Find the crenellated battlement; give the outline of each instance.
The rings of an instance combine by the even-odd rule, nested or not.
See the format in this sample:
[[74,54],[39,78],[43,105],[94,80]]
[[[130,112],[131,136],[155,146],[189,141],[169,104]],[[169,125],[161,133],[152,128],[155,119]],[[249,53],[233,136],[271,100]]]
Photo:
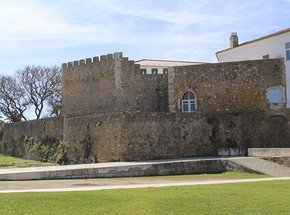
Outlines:
[[[135,64],[135,61],[131,60],[127,57],[123,57],[122,51],[111,54],[103,55],[97,57],[83,59],[62,64],[63,70],[63,114],[69,116],[75,116],[88,115],[98,113],[107,113],[143,110],[155,110],[160,111],[162,108],[156,104],[167,96],[167,78],[164,74],[142,75],[140,67],[140,64]],[[166,101],[163,106],[167,108]]]
[[64,69],[71,67],[74,67],[90,65],[95,64],[104,63],[113,60],[122,58],[126,60],[128,60],[128,58],[126,57],[123,58],[123,56],[122,52],[117,52],[113,54],[102,55],[100,56],[96,56],[92,58],[88,58],[79,60],[72,61],[67,63],[63,63],[62,66],[63,70]]

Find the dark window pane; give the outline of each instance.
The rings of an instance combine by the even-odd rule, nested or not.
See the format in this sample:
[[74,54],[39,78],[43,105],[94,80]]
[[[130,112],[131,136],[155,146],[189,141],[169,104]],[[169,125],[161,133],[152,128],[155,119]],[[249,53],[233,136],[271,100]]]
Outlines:
[[186,92],[183,97],[183,100],[189,100],[190,99],[191,100],[195,98],[194,94],[191,92]]
[[286,53],[286,60],[290,60],[290,50],[287,50]]
[[188,112],[189,111],[188,108],[188,104],[183,104],[183,112]]
[[190,92],[189,93],[190,96],[189,99],[194,99],[194,94]]
[[195,103],[191,103],[190,106],[190,110],[191,112],[195,112]]
[[188,100],[188,92],[183,95],[183,100]]

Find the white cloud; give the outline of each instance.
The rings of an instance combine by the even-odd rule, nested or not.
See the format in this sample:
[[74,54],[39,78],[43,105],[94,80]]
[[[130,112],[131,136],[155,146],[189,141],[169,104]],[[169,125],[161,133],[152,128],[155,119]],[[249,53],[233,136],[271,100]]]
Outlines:
[[107,26],[100,23],[94,23],[94,25],[86,25],[85,23],[77,24],[71,23],[69,19],[61,14],[54,11],[56,9],[52,7],[43,6],[40,1],[25,1],[25,4],[21,1],[5,1],[1,2],[0,13],[0,26],[2,30],[0,36],[0,42],[7,42],[11,41],[15,42],[19,42],[43,40],[58,40],[65,41],[64,45],[68,42],[75,42],[77,41],[85,43],[89,41],[111,41],[112,33],[111,29]]
[[261,0],[253,1],[227,0],[181,0],[177,1],[173,0],[162,1],[148,0],[72,0],[68,1],[60,0],[16,0],[12,1],[6,0],[0,0],[0,55],[2,60],[0,66],[0,73],[2,72],[6,61],[8,70],[12,67],[10,62],[12,58],[21,57],[22,62],[40,62],[41,56],[46,56],[45,62],[58,62],[62,60],[50,54],[54,52],[65,54],[69,59],[77,55],[66,50],[67,48],[83,50],[78,55],[87,56],[90,49],[97,48],[94,54],[102,54],[105,47],[123,47],[135,57],[162,57],[180,59],[213,60],[214,52],[228,46],[228,36],[231,31],[238,31],[250,38],[266,32],[270,32],[283,26],[280,22],[288,16],[280,10],[290,10],[289,6],[280,6],[276,0],[270,0],[266,2]]
[[[250,7],[250,3],[239,3],[239,7],[234,4],[227,4],[227,6],[217,11],[211,8],[212,1],[204,0],[195,1],[183,0],[176,4],[178,8],[173,8],[164,10],[160,9],[147,9],[144,2],[128,1],[100,0],[74,1],[70,4],[64,4],[63,7],[69,6],[73,7],[77,7],[82,4],[87,5],[91,18],[84,19],[78,23],[71,22],[70,18],[80,16],[85,16],[86,10],[80,10],[78,14],[69,14],[70,8],[61,8],[63,11],[58,11],[55,6],[42,5],[42,1],[29,0],[31,1],[5,1],[1,2],[0,13],[0,26],[3,30],[0,36],[0,41],[17,41],[22,42],[34,40],[52,40],[65,41],[63,45],[77,43],[88,43],[92,42],[101,43],[126,41],[126,43],[134,43],[137,37],[140,39],[150,37],[150,34],[135,34],[133,29],[139,29],[139,23],[135,18],[160,21],[165,23],[163,28],[164,36],[171,37],[173,41],[178,42],[175,38],[178,33],[192,26],[213,27],[223,26],[226,24],[236,22],[241,19],[241,15],[237,16],[239,10]],[[225,2],[219,0],[216,5],[221,4]],[[185,34],[184,39],[189,38]]]

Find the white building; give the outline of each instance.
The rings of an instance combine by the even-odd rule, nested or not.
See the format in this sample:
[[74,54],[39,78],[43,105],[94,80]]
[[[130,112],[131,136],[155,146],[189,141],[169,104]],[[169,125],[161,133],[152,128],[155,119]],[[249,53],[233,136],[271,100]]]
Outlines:
[[182,66],[193,65],[202,64],[201,62],[183,61],[165,60],[159,60],[145,59],[141,59],[143,60],[135,61],[135,64],[140,64],[141,71],[145,74],[165,74],[168,72],[168,68],[171,67],[178,66]]
[[284,58],[285,62],[286,76],[286,84],[287,88],[286,92],[287,96],[287,107],[290,107],[290,28],[268,35],[246,42],[239,44],[238,39],[237,33],[232,33],[230,40],[230,48],[217,52],[216,55],[218,62],[225,62],[236,61],[251,60],[273,58]]

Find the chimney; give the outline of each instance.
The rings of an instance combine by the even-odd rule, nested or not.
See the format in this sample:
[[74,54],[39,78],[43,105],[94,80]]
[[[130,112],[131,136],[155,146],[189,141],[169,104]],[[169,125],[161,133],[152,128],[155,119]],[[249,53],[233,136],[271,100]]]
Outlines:
[[230,42],[230,48],[233,48],[239,45],[238,43],[238,39],[237,32],[233,32],[231,33]]

